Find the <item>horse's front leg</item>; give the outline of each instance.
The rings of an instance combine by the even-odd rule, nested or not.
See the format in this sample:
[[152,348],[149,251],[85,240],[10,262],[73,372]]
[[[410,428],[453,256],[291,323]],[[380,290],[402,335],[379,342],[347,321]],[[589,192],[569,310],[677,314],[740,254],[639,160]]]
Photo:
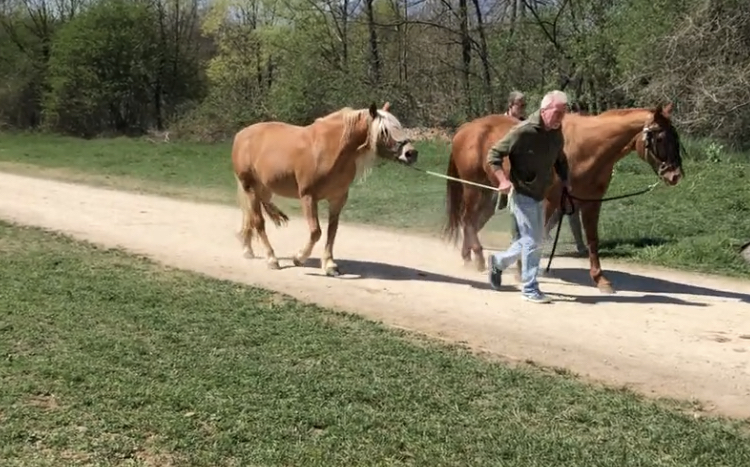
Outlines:
[[295,266],[303,266],[310,256],[314,246],[320,238],[322,234],[318,216],[318,201],[311,195],[302,195],[301,202],[304,217],[306,218],[310,231],[310,236],[306,245],[293,257],[293,262]]
[[615,292],[610,282],[602,273],[598,252],[598,223],[601,207],[601,202],[585,202],[580,207],[582,221],[588,245],[590,265],[590,275],[594,283],[602,293],[610,294]]
[[323,255],[321,259],[321,266],[327,276],[338,276],[340,273],[338,266],[334,261],[333,256],[333,247],[339,223],[340,214],[348,199],[348,191],[341,196],[333,199],[329,199],[329,211],[328,218],[327,237]]

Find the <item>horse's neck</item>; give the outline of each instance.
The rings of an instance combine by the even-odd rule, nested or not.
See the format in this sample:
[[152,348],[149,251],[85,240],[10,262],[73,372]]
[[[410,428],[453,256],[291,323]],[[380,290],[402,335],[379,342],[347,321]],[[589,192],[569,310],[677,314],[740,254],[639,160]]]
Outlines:
[[611,116],[602,117],[604,116],[593,117],[598,119],[595,132],[599,137],[602,143],[596,152],[596,157],[603,163],[605,162],[614,164],[629,152],[624,151],[625,146],[629,145],[637,134],[642,131],[644,125],[650,116],[650,112],[646,109],[638,109],[623,115]]
[[[355,168],[355,178],[360,178],[367,175],[374,164],[376,156],[375,148],[368,147],[370,133],[369,121],[365,120],[356,123],[348,136],[347,141],[342,144],[336,156],[335,164],[344,164],[342,165],[354,164]],[[341,136],[344,137],[346,129],[342,128]]]

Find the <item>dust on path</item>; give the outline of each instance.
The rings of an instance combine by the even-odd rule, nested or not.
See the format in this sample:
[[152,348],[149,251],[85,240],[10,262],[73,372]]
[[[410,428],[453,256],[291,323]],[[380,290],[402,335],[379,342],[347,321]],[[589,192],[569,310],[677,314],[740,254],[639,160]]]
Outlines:
[[[615,264],[605,261],[604,266],[619,293],[611,296],[602,295],[589,283],[587,259],[557,258],[553,266],[557,278],[542,278],[542,288],[561,300],[552,305],[536,305],[521,301],[518,291],[496,292],[488,288],[485,275],[463,269],[458,251],[438,240],[341,224],[334,253],[343,275],[337,278],[326,277],[318,267],[317,257],[305,268],[293,268],[288,257],[302,246],[309,235],[304,221],[293,219],[285,229],[269,228],[269,234],[283,265],[280,271],[269,271],[263,259],[245,260],[235,235],[240,223],[239,210],[224,206],[194,203],[0,173],[0,216],[8,220],[56,230],[109,247],[120,247],[177,267],[283,292],[305,301],[355,312],[375,320],[452,341],[465,342],[473,348],[516,359],[563,367],[597,380],[631,387],[641,392],[704,401],[706,409],[733,416],[750,418],[750,282]],[[317,244],[314,255],[321,251],[322,243]]]

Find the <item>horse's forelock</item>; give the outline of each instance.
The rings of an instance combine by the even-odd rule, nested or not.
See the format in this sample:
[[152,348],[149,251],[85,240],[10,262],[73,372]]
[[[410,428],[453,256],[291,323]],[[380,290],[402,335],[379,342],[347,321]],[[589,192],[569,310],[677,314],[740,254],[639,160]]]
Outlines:
[[375,137],[375,143],[380,136],[391,136],[389,137],[401,140],[402,136],[403,130],[401,123],[394,115],[387,111],[380,109],[378,111],[379,117],[376,122],[372,122],[377,126],[375,134],[371,137]]
[[356,110],[348,108],[342,110],[344,113],[344,130],[342,136],[342,144],[346,146],[355,136],[357,127],[364,124],[367,135],[365,141],[358,147],[361,149],[374,150],[380,138],[389,136],[399,138],[402,131],[402,126],[400,122],[394,115],[387,111],[382,109],[377,110],[378,117],[373,119],[368,109],[362,109]]

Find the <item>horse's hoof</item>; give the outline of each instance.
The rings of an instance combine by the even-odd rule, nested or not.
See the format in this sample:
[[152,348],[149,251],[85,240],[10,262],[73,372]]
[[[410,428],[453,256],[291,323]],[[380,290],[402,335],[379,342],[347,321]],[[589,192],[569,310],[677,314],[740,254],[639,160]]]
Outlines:
[[251,250],[246,248],[246,249],[243,250],[243,257],[247,259],[251,259],[255,258],[254,252]]
[[611,284],[605,283],[601,284],[599,284],[598,287],[599,291],[603,294],[614,294],[616,293],[614,289]]
[[305,262],[306,261],[302,261],[295,256],[292,260],[294,265],[295,266],[300,267],[304,266]]
[[340,275],[340,272],[338,266],[330,266],[325,269],[325,274],[330,277],[336,277]]
[[274,259],[267,261],[267,265],[270,270],[279,270],[280,268],[280,266],[278,260]]

